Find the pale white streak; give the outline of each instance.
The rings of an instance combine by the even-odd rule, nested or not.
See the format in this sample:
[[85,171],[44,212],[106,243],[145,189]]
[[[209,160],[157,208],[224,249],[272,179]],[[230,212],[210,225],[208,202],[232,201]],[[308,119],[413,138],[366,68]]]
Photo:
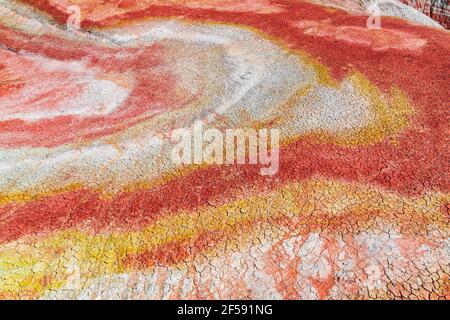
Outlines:
[[[44,99],[31,103],[26,102],[28,99],[33,97],[35,92],[38,93],[40,88],[26,88],[21,94],[23,99],[15,99],[14,101],[12,96],[7,97],[9,102],[5,102],[0,99],[0,105],[3,112],[0,112],[0,119],[4,121],[7,120],[24,120],[28,122],[54,118],[60,116],[73,116],[84,117],[105,116],[111,113],[123,103],[130,92],[111,81],[87,77],[75,80],[72,84],[72,90],[82,88],[76,91],[76,95],[73,99],[67,100],[63,98],[59,100],[58,105],[49,109],[40,109],[49,101]],[[64,89],[56,82],[47,84],[45,89],[50,90],[61,90],[60,94],[64,95]],[[54,92],[51,98],[55,98]],[[75,93],[70,91],[66,93]],[[71,88],[69,85],[67,89]]]
[[320,129],[330,132],[338,133],[361,128],[373,120],[374,113],[370,111],[370,103],[353,85],[350,81],[346,80],[336,89],[319,85],[308,93],[301,102],[302,106],[296,109],[296,115],[291,126],[295,132],[305,132]]

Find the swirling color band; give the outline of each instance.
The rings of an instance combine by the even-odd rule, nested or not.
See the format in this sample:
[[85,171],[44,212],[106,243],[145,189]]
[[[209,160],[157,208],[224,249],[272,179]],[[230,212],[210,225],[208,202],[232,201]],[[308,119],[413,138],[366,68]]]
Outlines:
[[[449,108],[450,32],[384,16],[381,29],[366,28],[367,15],[351,10],[353,0],[337,8],[323,1],[263,0],[164,1],[160,0],[30,0],[22,1],[0,1],[0,299],[60,298],[201,299],[450,299]],[[170,131],[210,116],[209,126],[221,128],[279,128],[281,132],[279,173],[272,176],[260,176],[258,165],[174,165],[170,160]],[[67,30],[71,5],[80,8],[80,30]],[[164,141],[160,149],[154,147],[155,138]]]

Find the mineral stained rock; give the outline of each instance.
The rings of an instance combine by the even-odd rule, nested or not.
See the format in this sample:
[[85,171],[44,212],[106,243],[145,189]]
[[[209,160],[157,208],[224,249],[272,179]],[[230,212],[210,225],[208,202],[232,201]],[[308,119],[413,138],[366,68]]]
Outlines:
[[[368,15],[357,1],[337,1],[240,0],[171,1],[155,0],[37,0],[16,1],[0,0],[0,299],[120,298],[127,299],[450,299],[449,110],[450,32],[444,29],[395,17],[381,17],[381,28],[367,28]],[[261,164],[175,164],[171,159],[173,145],[170,135],[178,128],[188,128],[201,119],[209,128],[263,128],[280,130],[279,171],[273,175],[260,175]]]

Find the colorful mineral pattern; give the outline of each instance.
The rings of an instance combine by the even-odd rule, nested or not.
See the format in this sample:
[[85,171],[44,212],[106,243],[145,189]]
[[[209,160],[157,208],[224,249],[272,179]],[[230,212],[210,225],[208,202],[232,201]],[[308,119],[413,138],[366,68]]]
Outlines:
[[[0,0],[0,299],[446,299],[450,299],[450,126],[450,31],[393,17],[382,17],[381,29],[367,29],[368,13],[359,10],[359,1],[329,1],[267,0],[141,0]],[[175,165],[171,160],[170,131],[208,117],[208,126],[219,128],[280,128],[279,173],[267,177],[260,174],[260,165]]]

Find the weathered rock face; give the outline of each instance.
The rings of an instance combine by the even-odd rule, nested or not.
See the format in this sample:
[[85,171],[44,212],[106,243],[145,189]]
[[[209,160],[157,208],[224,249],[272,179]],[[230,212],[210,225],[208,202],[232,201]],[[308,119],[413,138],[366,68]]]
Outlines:
[[[368,28],[368,16],[361,1],[210,0],[206,1],[158,0],[130,1],[64,0],[14,1],[2,0],[0,4],[0,298],[74,298],[299,299],[390,298],[449,299],[450,252],[449,171],[450,152],[448,135],[450,32],[405,11],[408,20],[382,16],[380,28]],[[262,164],[223,164],[208,162],[177,164],[173,160],[175,130],[192,127],[200,121],[219,135],[231,129],[280,130],[279,166],[274,175],[261,175]]]
[[448,0],[401,0],[401,2],[406,4],[416,9],[420,12],[430,17],[439,23],[447,29],[450,29],[450,9]]

